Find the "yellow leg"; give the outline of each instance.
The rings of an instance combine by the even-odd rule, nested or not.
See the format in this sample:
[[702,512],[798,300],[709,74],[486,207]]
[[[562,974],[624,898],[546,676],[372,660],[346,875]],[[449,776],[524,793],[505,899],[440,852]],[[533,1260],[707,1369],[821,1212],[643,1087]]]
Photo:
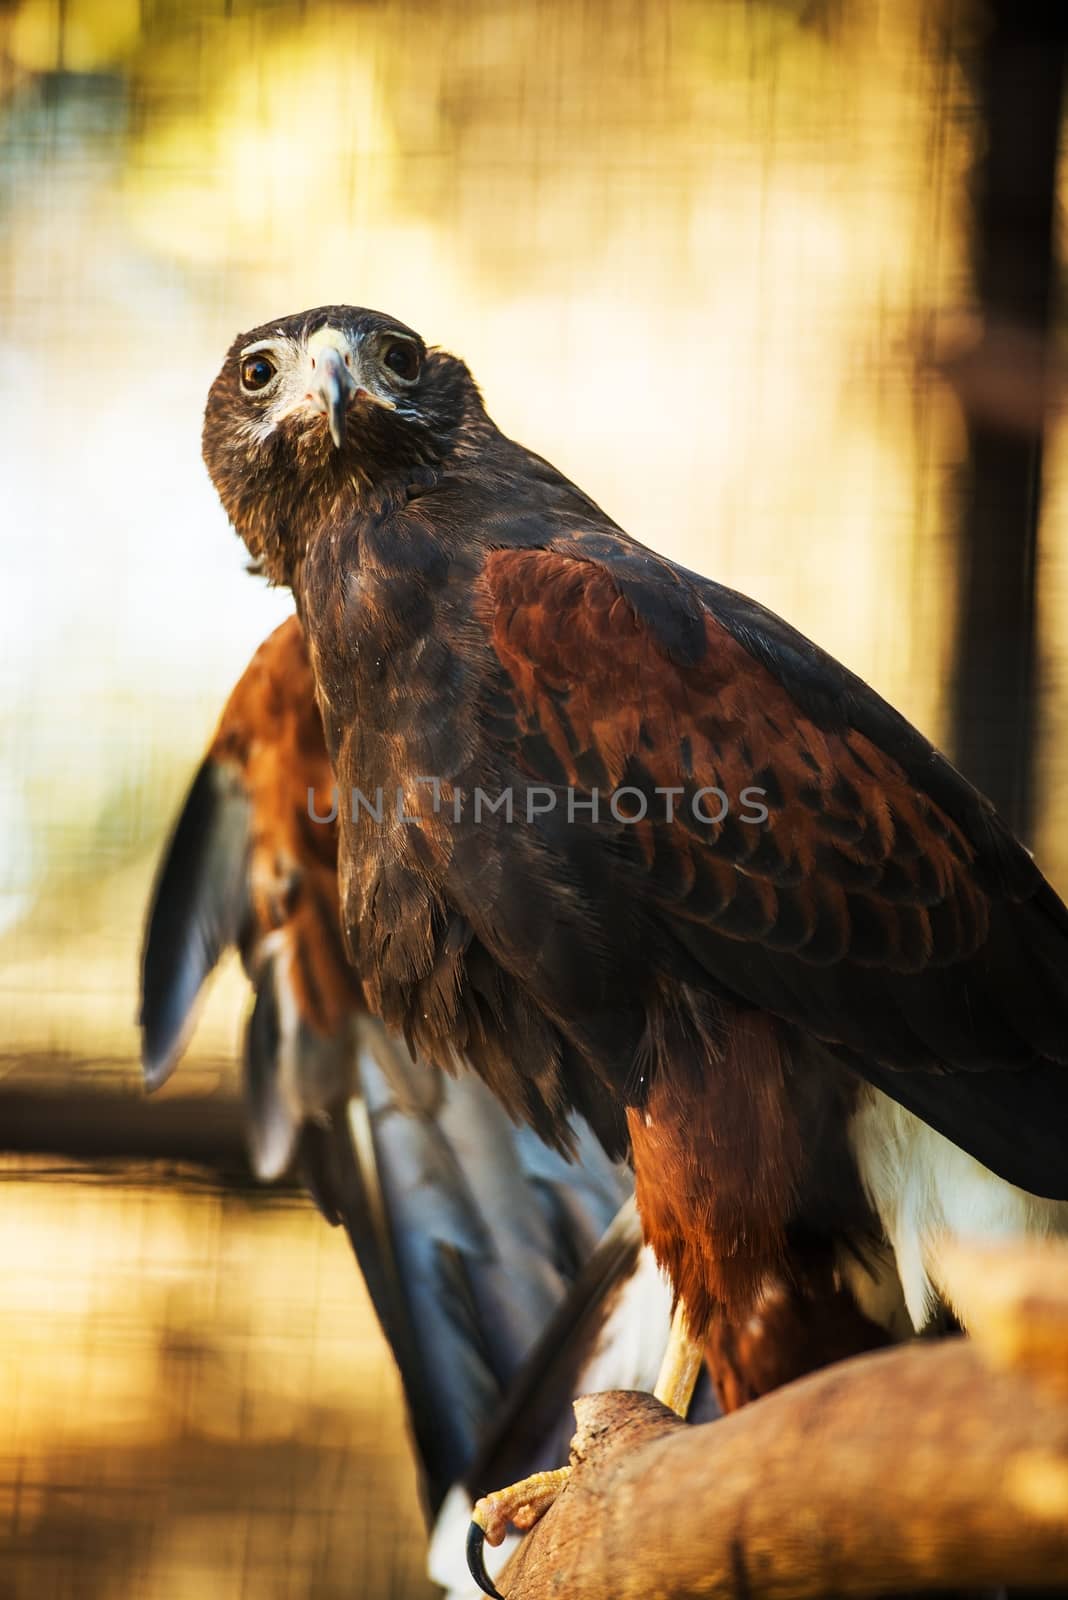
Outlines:
[[474,1506],[467,1541],[467,1555],[469,1570],[483,1592],[497,1600],[503,1600],[486,1571],[483,1558],[484,1542],[496,1547],[503,1541],[509,1524],[524,1532],[535,1524],[558,1496],[570,1476],[570,1466],[558,1469],[539,1472],[504,1489],[482,1497]]
[[[467,1548],[469,1569],[484,1593],[501,1600],[499,1593],[486,1573],[482,1555],[484,1542],[496,1547],[501,1543],[510,1524],[523,1531],[533,1527],[563,1489],[570,1474],[570,1467],[541,1472],[479,1500],[473,1510]],[[654,1392],[656,1398],[683,1418],[687,1415],[703,1359],[703,1346],[695,1342],[690,1335],[684,1308],[680,1300],[674,1312],[667,1346]]]
[[681,1417],[686,1418],[701,1368],[704,1352],[702,1345],[694,1341],[690,1335],[684,1306],[681,1300],[676,1304],[667,1345],[654,1391],[655,1397]]
[[510,1523],[522,1532],[532,1527],[554,1501],[566,1482],[570,1472],[569,1466],[558,1469],[539,1472],[504,1489],[482,1497],[473,1508],[472,1519],[482,1529],[489,1544],[494,1547],[501,1543]]

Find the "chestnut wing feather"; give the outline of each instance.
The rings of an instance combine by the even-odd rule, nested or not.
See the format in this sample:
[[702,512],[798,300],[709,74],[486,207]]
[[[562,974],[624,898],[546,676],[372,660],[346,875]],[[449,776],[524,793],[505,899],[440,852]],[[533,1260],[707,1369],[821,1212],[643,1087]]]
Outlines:
[[[601,795],[601,841],[613,859],[613,890],[620,909],[638,904],[652,947],[691,980],[694,970],[732,999],[767,1010],[818,1036],[863,1074],[1013,1180],[1048,1191],[1066,1186],[1063,1133],[1068,1111],[1068,912],[991,807],[926,741],[863,683],[763,608],[608,534],[561,539],[541,550],[498,550],[487,555],[478,602],[498,666],[486,723],[490,734],[529,779]],[[617,802],[645,818],[623,823],[606,814],[607,795],[624,790]],[[752,821],[756,803],[767,807],[766,820]],[[568,846],[576,862],[587,845]]]

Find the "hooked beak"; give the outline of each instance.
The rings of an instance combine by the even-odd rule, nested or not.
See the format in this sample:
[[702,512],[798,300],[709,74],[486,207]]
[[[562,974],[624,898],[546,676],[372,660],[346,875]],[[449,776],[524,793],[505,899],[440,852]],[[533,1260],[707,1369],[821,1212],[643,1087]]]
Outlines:
[[332,442],[340,450],[344,440],[346,412],[349,398],[356,386],[340,354],[335,348],[328,346],[321,349],[313,359],[315,369],[310,395],[320,412],[325,415]]
[[352,372],[350,362],[334,344],[322,342],[312,354],[308,397],[317,411],[326,418],[330,436],[336,449],[340,449],[344,442],[347,410],[351,399],[363,400],[390,410],[396,410],[395,402],[373,393],[357,381]]

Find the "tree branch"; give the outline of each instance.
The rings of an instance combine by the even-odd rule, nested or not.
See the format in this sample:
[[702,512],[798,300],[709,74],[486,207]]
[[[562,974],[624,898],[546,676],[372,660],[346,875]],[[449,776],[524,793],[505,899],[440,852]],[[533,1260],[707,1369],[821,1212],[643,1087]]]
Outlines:
[[728,1594],[788,1600],[947,1588],[1068,1584],[1068,1390],[1061,1381],[1068,1362],[1068,1253],[1057,1247],[1008,1257],[973,1253],[975,1271],[990,1284],[989,1318],[983,1313],[980,1340],[921,1343],[856,1358],[789,1386],[716,1423],[687,1428],[648,1395],[612,1393],[578,1401],[573,1477],[560,1499],[521,1547],[497,1583],[509,1600],[659,1600]]

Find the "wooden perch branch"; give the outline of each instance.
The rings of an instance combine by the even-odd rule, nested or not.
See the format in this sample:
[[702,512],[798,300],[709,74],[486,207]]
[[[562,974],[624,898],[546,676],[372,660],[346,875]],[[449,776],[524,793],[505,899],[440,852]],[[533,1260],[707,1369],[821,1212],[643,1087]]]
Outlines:
[[1055,1248],[1006,1257],[975,1254],[974,1269],[990,1287],[978,1340],[914,1344],[841,1363],[763,1399],[720,1422],[687,1428],[649,1396],[612,1392],[578,1401],[573,1477],[559,1500],[521,1547],[497,1583],[509,1600],[662,1600],[725,1595],[792,1600],[943,1588],[1068,1585],[1068,1283],[1068,1251]]

